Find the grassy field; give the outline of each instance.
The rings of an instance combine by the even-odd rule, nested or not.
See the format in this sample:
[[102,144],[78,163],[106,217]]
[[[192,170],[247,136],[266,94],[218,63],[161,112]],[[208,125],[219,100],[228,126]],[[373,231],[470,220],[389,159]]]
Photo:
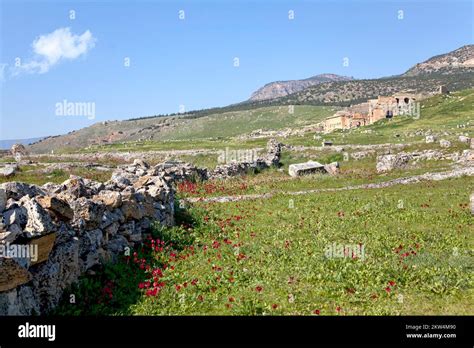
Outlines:
[[[474,184],[469,177],[441,182],[392,187],[378,190],[364,190],[297,196],[279,195],[267,200],[245,201],[223,204],[197,203],[180,219],[181,226],[169,230],[155,229],[153,245],[150,240],[136,255],[98,275],[84,278],[80,287],[73,290],[80,302],[72,306],[65,302],[57,311],[63,314],[93,314],[184,315],[203,314],[234,315],[333,315],[472,314],[473,288],[473,223],[468,207],[468,193],[474,189]],[[117,273],[135,275],[131,277],[116,277]],[[336,252],[339,248],[346,248],[346,254]]]

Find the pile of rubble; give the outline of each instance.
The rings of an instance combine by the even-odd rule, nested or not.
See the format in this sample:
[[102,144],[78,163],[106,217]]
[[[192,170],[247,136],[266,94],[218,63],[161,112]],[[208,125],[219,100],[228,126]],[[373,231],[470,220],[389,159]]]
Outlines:
[[287,128],[279,130],[274,130],[258,129],[246,134],[241,135],[237,137],[237,139],[244,140],[265,138],[272,137],[287,138],[291,136],[303,136],[308,133],[313,132],[320,131],[320,124],[310,124],[312,125],[307,125],[297,129]]
[[441,151],[429,149],[431,150],[416,151],[414,152],[402,152],[395,154],[385,154],[377,156],[377,161],[376,168],[378,173],[387,172],[396,169],[402,169],[407,167],[411,163],[415,164],[423,160],[450,160],[461,164],[472,163],[474,160],[474,151],[469,149],[465,150],[461,152],[445,153]]
[[44,314],[56,306],[65,288],[77,280],[82,273],[92,270],[103,261],[113,260],[136,243],[140,242],[154,220],[164,225],[174,225],[174,192],[165,174],[141,161],[137,161],[132,165],[116,170],[109,181],[101,183],[73,176],[62,184],[54,184],[50,183],[40,186],[11,182],[0,185],[0,215],[2,219],[0,229],[0,315],[17,315]]
[[223,179],[234,176],[242,175],[252,171],[257,171],[279,165],[281,156],[282,144],[274,139],[268,141],[266,149],[267,151],[265,155],[256,159],[254,162],[232,162],[228,164],[217,166],[214,170],[207,172],[207,179]]

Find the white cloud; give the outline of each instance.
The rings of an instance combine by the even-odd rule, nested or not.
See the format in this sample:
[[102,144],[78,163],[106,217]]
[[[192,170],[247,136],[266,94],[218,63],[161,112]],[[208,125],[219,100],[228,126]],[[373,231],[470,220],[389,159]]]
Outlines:
[[70,28],[60,28],[51,33],[39,36],[32,44],[32,47],[35,57],[15,69],[14,75],[24,72],[33,73],[45,73],[49,71],[51,67],[64,60],[73,60],[85,54],[95,46],[96,39],[89,30],[85,31],[82,35],[76,35],[71,33]]

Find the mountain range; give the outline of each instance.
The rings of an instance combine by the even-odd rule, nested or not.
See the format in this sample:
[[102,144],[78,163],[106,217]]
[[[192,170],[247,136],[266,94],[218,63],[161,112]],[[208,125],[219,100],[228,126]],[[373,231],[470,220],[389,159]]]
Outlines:
[[352,80],[354,78],[332,74],[320,74],[306,79],[299,80],[277,81],[269,83],[253,92],[249,100],[252,101],[256,101],[272,99],[285,96],[303,90],[308,87],[327,82],[346,81]]

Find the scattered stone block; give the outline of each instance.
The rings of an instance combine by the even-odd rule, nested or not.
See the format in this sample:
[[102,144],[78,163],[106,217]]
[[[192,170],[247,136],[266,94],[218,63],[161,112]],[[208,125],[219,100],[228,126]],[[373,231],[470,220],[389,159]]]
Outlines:
[[332,163],[325,165],[324,164],[324,168],[328,174],[333,175],[337,175],[339,172],[339,168],[340,166],[338,162],[332,162]]
[[317,173],[326,173],[326,168],[325,170],[324,165],[318,162],[313,161],[309,161],[305,163],[293,164],[289,166],[289,175],[293,177],[312,174]]
[[18,170],[19,169],[17,165],[8,165],[1,168],[0,169],[0,176],[3,177],[9,177],[14,175]]
[[471,138],[470,138],[466,136],[460,135],[462,136],[458,136],[460,137],[458,138],[460,142],[468,144],[471,144]]
[[398,169],[406,167],[411,157],[410,155],[403,153],[398,153],[400,154],[395,154],[381,155],[377,157],[376,169],[378,173],[388,172],[394,169]]
[[447,148],[451,147],[451,142],[447,140],[443,139],[441,139],[439,143],[441,147]]

